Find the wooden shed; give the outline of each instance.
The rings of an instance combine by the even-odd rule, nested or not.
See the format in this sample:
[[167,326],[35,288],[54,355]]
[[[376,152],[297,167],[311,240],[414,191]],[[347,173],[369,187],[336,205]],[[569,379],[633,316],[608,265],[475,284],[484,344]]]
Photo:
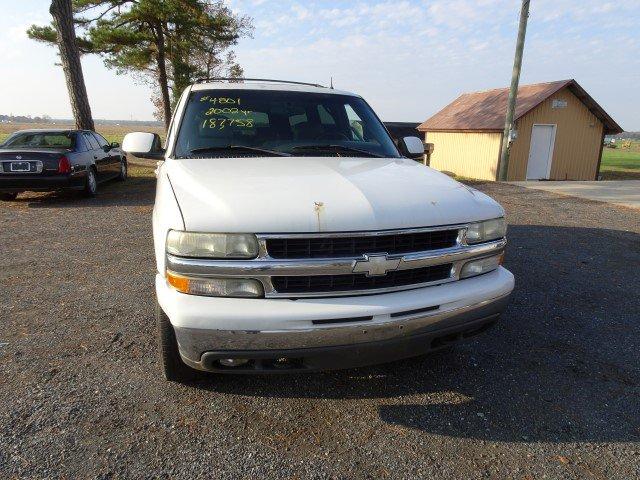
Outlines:
[[[518,93],[515,115],[516,138],[511,143],[508,180],[593,180],[598,178],[604,135],[621,133],[622,129],[575,80],[560,81],[520,86]],[[418,130],[425,133],[425,141],[435,145],[431,160],[431,166],[439,170],[470,178],[496,180],[508,97],[508,88],[463,94],[446,107],[418,126]]]

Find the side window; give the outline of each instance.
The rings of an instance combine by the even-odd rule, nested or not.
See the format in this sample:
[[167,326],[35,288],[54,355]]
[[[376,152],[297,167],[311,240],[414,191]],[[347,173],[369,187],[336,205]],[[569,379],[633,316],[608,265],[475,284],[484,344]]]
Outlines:
[[94,132],[92,132],[92,134],[96,139],[98,143],[99,146],[102,147],[109,145],[109,143],[101,135]]
[[327,110],[324,106],[325,105],[320,104],[319,106],[318,104],[318,112],[320,119],[321,123],[324,125],[336,125],[336,122],[334,118]]
[[364,141],[364,132],[362,119],[358,115],[349,104],[345,104],[345,109],[347,117],[353,138],[353,140]]
[[303,114],[298,114],[289,116],[289,122],[290,126],[295,126],[302,123],[307,123],[308,121],[306,113],[301,113]]
[[99,148],[99,146],[95,138],[91,134],[87,132],[83,132],[83,136],[90,150],[100,149]]
[[78,152],[83,152],[89,150],[88,146],[85,141],[83,135],[80,133],[75,133],[75,150]]

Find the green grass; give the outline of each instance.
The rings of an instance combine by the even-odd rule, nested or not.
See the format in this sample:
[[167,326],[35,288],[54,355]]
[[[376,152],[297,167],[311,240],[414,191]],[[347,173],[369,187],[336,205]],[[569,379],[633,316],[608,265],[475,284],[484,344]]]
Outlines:
[[[137,129],[144,131],[159,133],[164,139],[164,129],[153,125],[142,125],[138,126],[122,125],[96,125],[97,132],[104,136],[107,141],[112,142],[117,142],[121,144],[124,136],[128,133]],[[16,124],[0,124],[0,142],[3,142],[9,135],[17,130],[23,129],[40,128],[46,129],[49,128],[55,129],[60,128],[74,128],[73,125],[67,124]]]
[[608,180],[636,179],[640,180],[640,142],[632,142],[630,148],[623,148],[620,146],[614,149],[604,147],[600,171],[602,178]]

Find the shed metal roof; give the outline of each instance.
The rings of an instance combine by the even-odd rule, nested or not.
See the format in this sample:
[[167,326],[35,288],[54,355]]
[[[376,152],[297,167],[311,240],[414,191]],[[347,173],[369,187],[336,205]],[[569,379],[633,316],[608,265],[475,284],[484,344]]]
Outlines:
[[[423,131],[502,131],[504,127],[509,88],[496,89],[463,94],[443,109],[418,126],[418,130]],[[566,87],[583,102],[588,109],[599,119],[603,122],[606,134],[622,133],[622,129],[574,79],[519,86],[514,120],[519,119],[558,91]]]

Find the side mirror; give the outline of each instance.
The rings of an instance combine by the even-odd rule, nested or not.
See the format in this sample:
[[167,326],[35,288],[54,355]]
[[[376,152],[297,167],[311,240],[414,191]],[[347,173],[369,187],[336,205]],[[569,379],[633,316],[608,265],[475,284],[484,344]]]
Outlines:
[[121,145],[117,142],[112,142],[110,145],[110,146],[112,149],[115,148],[119,148],[120,146]]
[[401,153],[405,156],[409,158],[416,159],[422,159],[425,152],[424,145],[421,139],[417,137],[404,137],[399,139],[398,144]]
[[161,140],[159,135],[154,133],[138,132],[134,132],[126,135],[123,140],[122,149],[127,153],[136,157],[160,160],[164,159],[165,152],[161,146]]

